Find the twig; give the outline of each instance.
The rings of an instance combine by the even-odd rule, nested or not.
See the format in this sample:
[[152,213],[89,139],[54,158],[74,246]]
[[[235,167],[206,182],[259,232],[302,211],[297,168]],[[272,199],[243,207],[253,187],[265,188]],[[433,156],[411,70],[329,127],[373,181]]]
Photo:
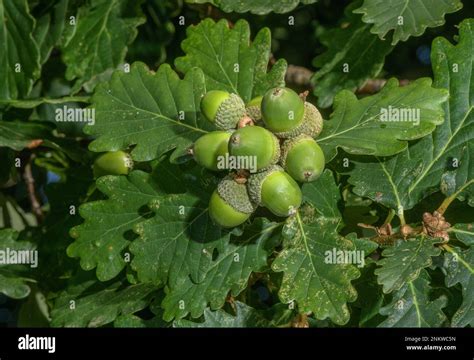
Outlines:
[[[314,74],[314,72],[307,68],[300,66],[289,64],[287,69],[285,81],[290,84],[306,88],[313,88],[313,83],[312,85],[311,79]],[[387,81],[386,79],[368,79],[361,87],[356,90],[356,94],[367,95],[374,94],[380,91],[385,85]],[[409,85],[410,81],[406,79],[400,79],[399,82],[400,86],[404,86]],[[272,55],[270,59],[270,64],[272,65],[277,61]]]
[[[368,94],[366,95],[374,94],[380,91],[385,85],[387,81],[386,79],[368,79],[363,86],[356,90],[357,94]],[[399,82],[400,86],[404,86],[409,85],[410,81],[406,79],[400,79]]]
[[384,86],[387,80],[385,79],[370,79],[366,81],[366,82],[363,86],[358,89],[357,88],[357,93],[360,94],[373,94],[379,92]]
[[0,100],[0,105],[6,105],[11,106],[17,108],[33,108],[41,104],[62,104],[67,102],[71,102],[90,103],[90,96],[67,96],[59,98],[50,98],[44,97],[33,99],[23,100],[19,99],[13,100]]
[[397,212],[397,216],[398,216],[400,221],[400,225],[402,226],[406,225],[406,221],[404,215],[403,208],[399,208],[401,209]]
[[38,199],[36,192],[35,185],[35,181],[32,172],[32,168],[31,164],[35,156],[31,155],[30,159],[26,164],[24,170],[23,176],[27,189],[32,211],[36,218],[39,223],[43,220],[44,216],[41,205]]
[[471,185],[474,184],[474,179],[470,179],[467,183],[463,185],[460,189],[450,196],[445,198],[445,199],[439,207],[438,206],[437,212],[442,215],[443,215],[452,202],[465,190]]
[[[376,242],[380,244],[392,244],[397,240],[402,239],[406,239],[407,235],[402,232],[398,232],[390,235],[378,235],[374,237],[371,238],[371,240]],[[424,229],[421,225],[420,227],[416,227],[411,229],[411,232],[410,236],[416,236],[421,234],[424,233]]]
[[390,209],[385,221],[384,220],[384,225],[389,224],[390,224],[393,219],[395,215],[395,211],[392,209]]
[[289,64],[287,69],[285,81],[291,84],[303,87],[313,87],[310,80],[313,75],[313,72],[305,67],[293,65]]
[[413,228],[407,225],[401,226],[400,231],[396,233],[393,233],[390,223],[385,223],[380,227],[373,226],[368,224],[358,223],[357,225],[362,228],[371,229],[377,234],[369,239],[382,245],[392,244],[399,239],[406,239],[407,237],[414,236],[424,233],[424,226]]
[[308,316],[305,314],[299,314],[292,320],[291,327],[294,328],[309,328]]

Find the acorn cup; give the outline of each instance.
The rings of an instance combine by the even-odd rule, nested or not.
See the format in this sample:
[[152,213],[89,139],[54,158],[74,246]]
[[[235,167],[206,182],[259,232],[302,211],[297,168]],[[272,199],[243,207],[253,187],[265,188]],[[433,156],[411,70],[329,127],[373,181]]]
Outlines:
[[255,210],[255,207],[250,200],[246,185],[235,180],[233,175],[228,175],[220,181],[216,189],[211,196],[209,204],[209,214],[212,220],[217,224],[223,227],[228,228],[237,226],[245,222]]
[[309,136],[315,138],[321,133],[323,126],[323,120],[321,115],[317,108],[312,104],[308,102],[304,102],[304,117],[302,122],[295,128],[289,131],[276,133],[275,134],[278,138],[285,139],[296,137],[299,135],[304,134]]
[[229,93],[225,91],[215,90],[211,90],[205,94],[201,100],[201,111],[205,118],[222,130],[234,129],[241,118],[246,115],[246,110],[244,102],[238,95]]
[[300,182],[310,182],[316,180],[323,172],[325,164],[325,159],[323,151],[312,137],[304,134],[297,137],[285,141],[282,146],[282,154],[280,162],[285,171],[294,179]]
[[247,115],[256,123],[258,123],[262,121],[261,103],[262,103],[263,96],[259,96],[254,98],[249,102],[247,103],[246,107]]
[[120,150],[108,152],[99,156],[94,162],[93,167],[93,171],[94,177],[98,177],[108,175],[128,175],[133,168],[134,164],[130,154],[123,151]]
[[225,157],[228,152],[228,144],[232,131],[214,131],[200,137],[194,144],[191,151],[196,162],[207,169],[213,171],[223,170],[218,167],[220,156]]
[[274,165],[264,171],[250,175],[247,183],[248,191],[251,201],[256,205],[265,207],[277,216],[286,217],[294,214],[300,206],[302,202],[302,194],[300,188],[293,178],[289,175],[279,165]]

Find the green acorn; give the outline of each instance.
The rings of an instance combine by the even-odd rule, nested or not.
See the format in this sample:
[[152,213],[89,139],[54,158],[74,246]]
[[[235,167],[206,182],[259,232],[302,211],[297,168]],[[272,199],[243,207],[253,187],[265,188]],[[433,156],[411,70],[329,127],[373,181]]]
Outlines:
[[254,204],[264,206],[274,214],[278,216],[285,217],[294,214],[296,210],[300,207],[302,200],[302,194],[298,185],[293,178],[289,175],[279,166],[275,165],[264,171],[250,176],[247,183],[249,195]]
[[114,151],[108,152],[99,156],[95,161],[93,167],[93,172],[95,177],[98,177],[106,175],[127,175],[133,168],[133,161],[130,154],[120,150],[118,151]]
[[255,126],[246,126],[235,131],[231,136],[229,142],[229,152],[231,156],[248,158],[247,159],[256,159],[256,170],[260,170],[277,163],[280,156],[280,149],[279,140],[269,131],[263,127]]
[[218,166],[220,156],[225,157],[228,152],[228,144],[231,134],[229,131],[214,131],[200,137],[194,144],[192,150],[193,156],[196,162],[207,169],[214,171],[224,170]]
[[267,128],[276,133],[288,132],[296,128],[302,123],[304,115],[304,102],[296,92],[288,88],[275,88],[268,91],[263,97],[261,105],[261,111],[263,120]]
[[323,151],[313,138],[307,135],[302,134],[297,137],[285,141],[282,146],[282,150],[281,165],[290,176],[294,179],[301,182],[310,182],[316,180],[324,170],[325,162]]
[[226,130],[235,128],[239,120],[246,115],[246,111],[244,102],[238,95],[218,90],[212,90],[205,94],[201,101],[201,111],[207,120],[215,124],[219,129]]
[[321,132],[323,127],[323,120],[321,115],[317,108],[312,104],[308,102],[304,102],[304,117],[302,123],[292,130],[284,132],[276,133],[274,134],[278,137],[284,139],[292,138],[302,134],[305,134],[314,138],[318,136]]
[[216,189],[211,196],[209,206],[209,214],[215,223],[226,228],[238,226],[248,219],[255,209],[250,200],[247,190],[246,185],[241,183],[236,182],[232,175],[228,175],[220,181]]
[[264,96],[259,96],[254,98],[246,105],[247,115],[256,123],[262,120],[261,105],[263,97]]

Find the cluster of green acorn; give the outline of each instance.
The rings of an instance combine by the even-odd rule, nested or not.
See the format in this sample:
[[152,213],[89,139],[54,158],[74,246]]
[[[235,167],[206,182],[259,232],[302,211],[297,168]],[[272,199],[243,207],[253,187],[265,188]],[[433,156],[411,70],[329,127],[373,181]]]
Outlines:
[[216,90],[210,91],[203,96],[201,103],[201,111],[205,118],[214,124],[219,130],[208,133],[198,139],[190,150],[196,162],[207,169],[214,171],[226,170],[218,167],[220,157],[254,157],[256,165],[253,173],[246,169],[231,172],[221,180],[210,199],[209,212],[213,221],[223,227],[235,227],[246,221],[258,206],[263,206],[277,216],[286,217],[296,212],[302,201],[302,195],[298,182],[308,182],[316,180],[324,169],[325,161],[323,152],[314,139],[320,134],[323,124],[322,118],[317,108],[289,88],[280,87],[269,90],[264,96],[255,97],[247,105],[238,95]]
[[[231,172],[221,180],[210,199],[209,212],[213,221],[223,227],[235,227],[246,221],[258,206],[263,206],[278,216],[285,217],[294,213],[301,205],[302,195],[298,182],[308,182],[316,180],[324,169],[325,161],[323,152],[314,139],[320,134],[323,124],[322,118],[317,108],[289,88],[280,87],[269,90],[264,96],[256,97],[246,104],[238,95],[216,90],[210,91],[203,96],[201,103],[201,111],[205,118],[214,124],[219,130],[208,133],[197,140],[190,150],[196,162],[207,169],[214,171],[227,170],[218,166],[220,157],[240,157],[256,159],[254,173],[245,168]],[[128,152],[118,150],[102,154],[94,162],[93,169],[95,177],[106,175],[127,175],[133,168],[133,160]]]

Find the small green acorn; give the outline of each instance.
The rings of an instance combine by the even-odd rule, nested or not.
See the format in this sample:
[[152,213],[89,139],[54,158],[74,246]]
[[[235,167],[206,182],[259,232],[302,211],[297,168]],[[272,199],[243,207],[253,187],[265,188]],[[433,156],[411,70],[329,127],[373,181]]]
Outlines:
[[310,182],[315,180],[320,176],[324,169],[325,163],[324,153],[320,147],[312,137],[302,134],[297,137],[285,141],[282,146],[282,156],[280,160],[282,166],[289,175],[294,179],[300,182]]
[[264,206],[274,214],[278,216],[285,217],[294,214],[301,204],[302,200],[302,194],[300,188],[293,178],[289,175],[279,165],[275,165],[264,171],[250,176],[247,183],[250,198],[254,204]]
[[238,226],[247,220],[253,212],[255,208],[251,202],[248,194],[246,185],[235,180],[233,175],[228,175],[220,181],[216,189],[211,196],[209,206],[209,214],[212,220],[220,226],[228,228]]
[[[280,149],[279,140],[269,131],[263,127],[255,126],[246,126],[239,129],[232,134],[229,141],[229,155],[236,157],[242,157],[249,160],[255,159],[256,167],[254,170],[260,170],[277,163],[280,156]],[[249,168],[248,170],[253,170]]]
[[95,177],[98,177],[106,175],[127,175],[133,168],[133,161],[130,155],[123,151],[120,150],[108,152],[99,156],[95,161],[93,165],[93,172]]
[[263,97],[264,96],[259,96],[254,98],[249,102],[248,102],[246,106],[247,114],[255,123],[262,121],[261,105]]
[[194,158],[196,162],[207,169],[214,171],[223,170],[223,168],[219,168],[219,156],[225,157],[228,152],[228,143],[231,135],[231,131],[214,131],[200,137],[193,145],[192,152]]
[[308,102],[304,102],[304,117],[302,123],[292,130],[284,132],[274,133],[278,138],[285,139],[296,137],[301,134],[305,134],[314,138],[318,136],[321,132],[323,127],[323,120],[321,115],[317,108],[312,104]]
[[302,123],[304,116],[304,102],[296,92],[288,88],[279,87],[267,91],[262,100],[261,107],[262,118],[267,128],[276,133],[288,132],[296,128]]
[[238,122],[246,113],[245,105],[243,101],[238,95],[229,93],[225,91],[215,90],[211,90],[204,95],[201,101],[201,111],[207,120],[215,124],[219,129],[226,130],[235,128]]

